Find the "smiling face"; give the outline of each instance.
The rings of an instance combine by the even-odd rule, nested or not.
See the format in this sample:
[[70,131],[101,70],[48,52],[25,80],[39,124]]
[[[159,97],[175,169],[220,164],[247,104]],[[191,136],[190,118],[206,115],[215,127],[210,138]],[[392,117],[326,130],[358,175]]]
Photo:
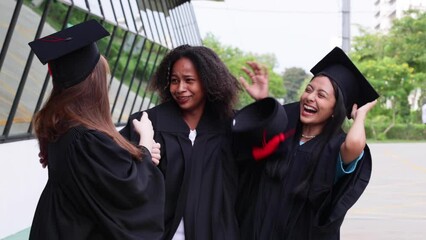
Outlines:
[[169,89],[172,96],[179,106],[184,114],[186,113],[201,112],[203,111],[206,101],[205,93],[204,88],[200,79],[197,71],[194,65],[190,59],[186,58],[181,58],[174,63],[171,73],[170,81],[170,85]]
[[335,92],[332,84],[329,78],[325,76],[318,76],[313,78],[309,84],[308,84],[300,98],[300,119],[302,123],[306,126],[315,127],[319,127],[321,131],[327,121],[333,114],[334,109],[336,102]]

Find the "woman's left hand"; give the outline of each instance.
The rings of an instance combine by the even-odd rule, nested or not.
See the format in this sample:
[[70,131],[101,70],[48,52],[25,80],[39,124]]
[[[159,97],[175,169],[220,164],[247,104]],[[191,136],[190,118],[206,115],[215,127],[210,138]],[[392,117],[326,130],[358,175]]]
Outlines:
[[251,85],[247,82],[245,78],[241,77],[239,79],[244,88],[247,92],[253,99],[258,100],[268,97],[269,93],[269,87],[268,70],[265,66],[253,61],[246,63],[251,68],[242,67],[242,70],[248,75],[251,80]]
[[148,117],[148,114],[144,111],[140,121],[136,119],[133,120],[133,124],[136,131],[137,132],[138,132],[140,136],[139,145],[145,146],[150,152],[152,151],[152,147],[154,142],[153,138],[154,134],[154,132],[152,124]]
[[357,117],[361,116],[364,118],[365,118],[368,112],[376,105],[377,101],[377,98],[376,100],[369,102],[365,104],[359,108],[358,109],[357,104],[354,104],[352,108],[351,116],[354,121]]

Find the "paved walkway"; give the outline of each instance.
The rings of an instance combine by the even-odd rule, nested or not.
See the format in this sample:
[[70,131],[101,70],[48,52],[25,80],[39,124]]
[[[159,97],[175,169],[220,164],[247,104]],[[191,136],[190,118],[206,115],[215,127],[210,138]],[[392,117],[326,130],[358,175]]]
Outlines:
[[409,240],[426,239],[426,143],[376,143],[370,145],[373,159],[373,171],[370,183],[360,199],[348,213],[341,230],[341,239],[346,240]]
[[[426,156],[426,142],[422,143],[377,143],[369,144],[373,158],[373,171],[371,180],[366,190],[360,199],[348,213],[341,229],[341,240],[419,240],[426,239]],[[24,240],[28,239],[29,229],[25,229],[17,234],[8,237],[3,240]]]

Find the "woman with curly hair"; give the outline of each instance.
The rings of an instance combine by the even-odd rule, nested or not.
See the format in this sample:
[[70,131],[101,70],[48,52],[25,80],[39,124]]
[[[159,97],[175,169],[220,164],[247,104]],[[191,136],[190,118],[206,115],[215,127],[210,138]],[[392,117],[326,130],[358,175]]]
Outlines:
[[[154,108],[147,110],[155,131],[154,140],[162,145],[161,161],[159,166],[165,177],[166,191],[165,220],[165,234],[164,239],[238,239],[238,230],[234,207],[237,178],[232,154],[230,130],[235,106],[240,88],[238,81],[229,71],[225,65],[211,49],[201,46],[182,45],[169,52],[162,61],[150,85],[151,89],[158,92],[162,103]],[[139,119],[143,113],[139,112],[132,115],[127,126],[120,132],[127,138],[137,143],[139,137],[132,129],[131,123],[133,119]]]

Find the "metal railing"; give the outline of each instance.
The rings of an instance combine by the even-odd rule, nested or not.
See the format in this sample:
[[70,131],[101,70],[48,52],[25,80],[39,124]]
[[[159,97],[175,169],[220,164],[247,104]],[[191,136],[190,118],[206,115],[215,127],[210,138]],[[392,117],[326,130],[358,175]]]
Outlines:
[[47,0],[19,0],[15,1],[7,0],[0,3],[0,43],[3,42],[0,55],[0,143],[34,138],[32,120],[34,115],[41,107],[46,98],[51,86],[50,76],[47,71],[47,67],[42,65],[36,60],[27,43],[34,40],[70,26],[93,18],[98,20],[112,35],[108,38],[102,39],[97,43],[101,52],[108,60],[111,70],[111,79],[109,79],[109,89],[112,117],[117,126],[125,124],[129,115],[134,112],[146,109],[157,104],[157,96],[153,93],[146,90],[152,75],[162,58],[170,49],[182,44],[201,45],[201,40],[192,6],[189,0],[96,0],[92,1],[84,0],[61,0],[57,1]]

